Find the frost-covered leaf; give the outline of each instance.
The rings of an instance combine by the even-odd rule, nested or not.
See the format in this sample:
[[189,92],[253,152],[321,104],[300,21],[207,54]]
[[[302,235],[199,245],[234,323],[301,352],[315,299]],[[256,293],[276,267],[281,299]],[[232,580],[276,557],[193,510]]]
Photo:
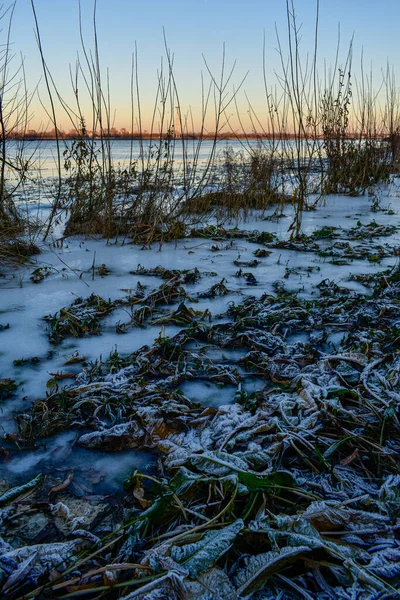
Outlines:
[[239,483],[243,485],[250,491],[270,489],[281,486],[288,487],[292,487],[295,483],[294,477],[287,471],[277,471],[265,475],[249,470],[247,462],[235,455],[220,451],[206,452],[200,454],[191,455],[190,461],[195,467],[203,472],[219,477],[223,477],[229,474],[237,473]]
[[389,518],[385,515],[379,514],[375,512],[369,512],[351,509],[350,507],[335,503],[329,502],[319,502],[312,502],[303,514],[302,517],[308,520],[319,530],[328,530],[338,528],[348,525],[349,530],[358,530],[366,527],[370,527],[384,528],[389,522]]
[[319,530],[335,529],[334,528],[348,523],[350,519],[349,511],[347,511],[341,506],[330,505],[326,502],[313,502],[307,507],[302,516],[309,521]]
[[202,574],[194,581],[187,580],[186,582],[187,596],[185,596],[185,600],[236,600],[236,592],[227,574],[221,569],[215,567]]
[[311,551],[310,546],[299,546],[297,547],[285,547],[277,551],[271,551],[253,556],[248,559],[246,566],[238,571],[235,577],[235,584],[237,588],[237,596],[243,599],[250,598],[256,591],[262,587],[267,579],[286,565],[286,564],[296,560],[303,554]]
[[251,468],[256,469],[261,468],[270,463],[274,456],[282,449],[282,444],[279,440],[278,442],[273,443],[266,448],[262,448],[260,445],[256,444],[253,445],[249,444],[248,450],[243,452],[242,451],[234,453],[240,458],[241,458],[247,462]]
[[400,576],[400,550],[397,548],[387,548],[374,554],[371,561],[368,566],[368,570],[377,576],[392,579],[398,579]]
[[121,423],[107,429],[100,431],[91,432],[83,435],[77,440],[77,444],[86,448],[93,449],[98,449],[104,451],[121,451],[138,447],[143,443],[144,433],[133,420],[126,423]]
[[140,519],[148,519],[154,521],[164,520],[168,510],[170,509],[173,493],[169,491],[166,491],[152,503],[152,505],[140,514]]
[[223,476],[227,475],[232,471],[236,472],[247,471],[248,467],[246,462],[232,454],[221,451],[216,451],[214,452],[205,452],[201,454],[192,454],[189,459],[192,465],[196,467],[199,470],[205,473],[217,476]]
[[371,588],[377,591],[382,591],[387,592],[390,588],[393,592],[393,598],[400,598],[400,593],[396,592],[396,590],[376,576],[367,568],[359,565],[353,560],[349,559],[344,562],[344,566],[351,572],[353,577],[357,580]]
[[379,497],[381,508],[390,514],[393,518],[397,518],[400,514],[400,475],[391,475],[385,479],[385,480],[379,491]]
[[14,500],[20,496],[34,490],[44,479],[44,474],[38,474],[35,478],[23,485],[11,488],[4,493],[0,497],[0,507],[6,505]]
[[174,476],[170,483],[170,486],[175,492],[178,496],[186,493],[194,484],[204,480],[204,476],[194,473],[188,469],[184,467],[180,467]]
[[36,560],[38,552],[38,550],[26,558],[10,576],[6,582],[3,588],[3,592],[12,587],[16,583],[20,580],[23,580],[26,575],[30,572],[32,565]]
[[347,436],[330,445],[328,449],[323,453],[323,459],[327,459],[331,456],[348,440],[352,438],[352,436]]
[[249,529],[257,532],[264,531],[275,545],[280,545],[284,539],[288,547],[301,547],[306,546],[311,549],[322,549],[335,558],[340,560],[351,559],[361,552],[349,545],[339,542],[332,541],[320,535],[317,529],[313,526],[311,522],[301,516],[297,518],[293,518],[282,515],[274,518],[275,524],[274,528],[264,520],[260,519],[250,522],[248,526]]
[[195,578],[200,574],[210,569],[220,557],[224,555],[232,545],[238,534],[243,529],[244,525],[243,520],[237,520],[236,522],[220,530],[207,532],[198,542],[187,544],[183,546],[175,546],[171,548],[171,558],[178,563],[184,564],[189,573],[191,578]]
[[172,572],[147,584],[125,596],[124,596],[119,600],[159,600],[168,598],[168,600],[182,600],[185,596],[185,586],[180,576]]
[[277,471],[264,475],[248,471],[239,474],[239,479],[242,484],[244,484],[250,491],[263,490],[282,487],[292,487],[296,484],[295,479],[292,474],[287,471]]
[[5,552],[0,556],[0,567],[13,565],[12,572],[9,573],[9,578],[13,583],[22,579],[30,575],[31,579],[36,581],[42,574],[54,568],[61,572],[66,569],[68,564],[72,563],[76,558],[78,551],[85,547],[92,545],[91,541],[81,537],[72,541],[44,544],[39,544],[12,549]]

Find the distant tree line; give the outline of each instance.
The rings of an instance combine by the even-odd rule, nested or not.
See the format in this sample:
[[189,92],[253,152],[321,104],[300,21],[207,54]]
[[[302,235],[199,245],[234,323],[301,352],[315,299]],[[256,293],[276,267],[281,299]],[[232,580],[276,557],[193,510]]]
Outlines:
[[[47,131],[31,129],[24,131],[14,131],[9,134],[9,139],[20,140],[53,140],[57,139],[73,140],[82,139],[105,138],[126,140],[157,139],[163,138],[192,139],[226,139],[230,140],[239,139],[273,139],[278,137],[276,135],[254,132],[249,133],[221,132],[215,135],[215,132],[187,133],[176,135],[169,133],[149,132],[145,130],[141,132],[134,131],[132,132],[124,128],[119,129],[111,128],[109,132],[103,132],[101,135],[96,132],[88,131],[83,134],[79,130],[72,129],[67,131],[53,129]],[[279,139],[293,139],[296,134],[288,133],[280,134]]]

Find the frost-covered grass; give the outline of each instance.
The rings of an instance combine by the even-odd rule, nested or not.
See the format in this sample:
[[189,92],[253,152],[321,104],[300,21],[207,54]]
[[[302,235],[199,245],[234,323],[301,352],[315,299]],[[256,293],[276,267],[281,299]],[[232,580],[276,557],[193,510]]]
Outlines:
[[[397,188],[381,189],[380,211],[372,212],[369,197],[330,196],[318,210],[304,213],[301,238],[291,242],[287,230],[294,216],[289,205],[280,219],[272,209],[251,219],[188,229],[186,238],[150,247],[74,236],[42,248],[42,253],[15,271],[4,271],[1,283],[2,306],[0,315],[3,472],[0,561],[3,591],[9,597],[71,597],[188,598],[392,598],[398,596],[399,442],[399,288],[398,249],[400,245]],[[125,477],[125,485],[114,498],[107,497]]]

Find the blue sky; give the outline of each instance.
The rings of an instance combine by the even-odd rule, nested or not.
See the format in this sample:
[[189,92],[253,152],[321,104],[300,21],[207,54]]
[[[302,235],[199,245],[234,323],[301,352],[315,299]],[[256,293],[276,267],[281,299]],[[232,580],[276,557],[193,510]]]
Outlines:
[[[267,74],[270,81],[274,80],[274,71],[279,69],[275,25],[279,31],[284,49],[287,40],[285,0],[97,0],[97,26],[102,67],[109,70],[116,127],[130,127],[130,83],[131,57],[136,41],[139,60],[138,64],[144,126],[148,127],[155,94],[160,57],[164,54],[163,27],[166,33],[168,44],[174,56],[174,71],[183,108],[191,105],[194,115],[198,114],[201,104],[201,72],[206,73],[203,54],[215,75],[220,71],[222,48],[225,43],[227,68],[237,61],[229,91],[239,84],[245,74],[249,71],[244,87],[256,112],[262,116],[265,110],[262,68],[263,37],[265,32],[267,47]],[[378,87],[381,68],[385,67],[388,60],[392,63],[400,57],[400,37],[398,33],[400,18],[400,0],[320,0],[319,54],[321,66],[325,57],[328,64],[333,63],[336,46],[338,26],[340,22],[343,58],[353,33],[355,37],[354,66],[358,66],[362,50],[364,54],[364,64],[367,70],[372,66]],[[77,52],[81,53],[78,26],[78,0],[35,0],[45,57],[57,87],[63,97],[72,102],[69,66],[75,64]],[[17,0],[11,37],[17,63],[19,52],[24,56],[28,88],[33,90],[42,74],[35,38],[30,0]],[[312,53],[316,0],[296,0],[297,23],[302,24],[302,54]],[[81,0],[85,39],[89,50],[93,46],[92,23],[93,0]],[[31,102],[34,113],[32,128],[47,123],[39,101],[35,99]],[[238,96],[238,104],[241,117],[246,119],[247,102],[242,91]],[[65,114],[60,110],[58,114],[59,125],[68,130],[71,126]],[[41,83],[39,88],[42,101],[47,104],[46,94]],[[3,41],[6,32],[3,25]]]

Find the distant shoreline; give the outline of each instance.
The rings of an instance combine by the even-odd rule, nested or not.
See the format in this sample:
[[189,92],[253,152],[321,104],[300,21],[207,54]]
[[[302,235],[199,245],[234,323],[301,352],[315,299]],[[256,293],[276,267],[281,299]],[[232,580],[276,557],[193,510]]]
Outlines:
[[[105,139],[115,141],[132,141],[155,140],[207,140],[211,141],[216,140],[267,140],[290,139],[295,139],[295,134],[288,134],[281,136],[250,134],[189,134],[181,136],[171,136],[167,134],[154,133],[150,134],[149,133],[126,135],[105,135],[101,136],[97,134],[93,136],[89,135],[80,135],[64,133],[60,133],[57,140],[88,140]],[[17,134],[10,136],[9,140],[34,141],[56,141],[57,137],[53,134],[42,133],[36,134]]]
[[[60,132],[57,138],[53,132],[31,133],[21,134],[17,133],[7,139],[10,141],[58,141],[73,140],[80,141],[84,140],[91,141],[99,140],[124,141],[170,140],[181,141],[219,141],[223,140],[234,141],[261,141],[266,140],[271,141],[316,139],[321,140],[325,139],[323,135],[308,138],[304,136],[299,136],[293,133],[279,134],[280,135],[247,133],[241,134],[224,133],[218,134],[190,134],[179,136],[172,136],[167,134],[157,133],[149,133],[145,132],[140,134],[122,135],[83,135]],[[348,139],[360,139],[360,134],[355,133],[346,135]],[[375,139],[385,139],[383,135],[377,135]]]

